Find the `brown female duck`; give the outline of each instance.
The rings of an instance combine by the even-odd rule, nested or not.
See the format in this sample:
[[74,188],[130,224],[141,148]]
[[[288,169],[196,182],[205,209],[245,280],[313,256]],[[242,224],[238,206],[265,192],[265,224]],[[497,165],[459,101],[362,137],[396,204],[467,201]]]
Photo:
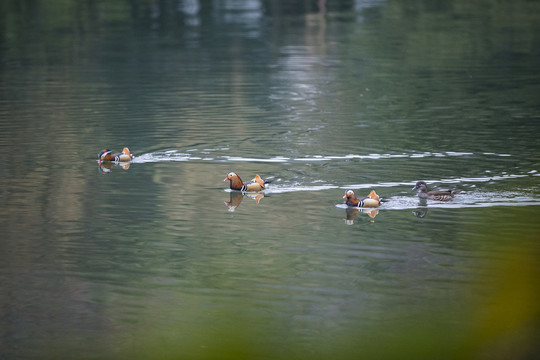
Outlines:
[[101,161],[120,162],[127,162],[131,161],[134,157],[130,152],[128,148],[124,147],[121,153],[113,154],[112,154],[111,150],[107,149],[102,150],[98,155],[98,159]]
[[270,181],[265,181],[257,174],[251,181],[247,183],[243,183],[240,177],[234,172],[229,172],[224,180],[225,181],[230,180],[230,189],[235,190],[246,192],[256,192],[261,191],[265,189],[266,185]]
[[418,197],[424,199],[440,201],[448,201],[455,197],[453,196],[461,192],[461,189],[437,190],[428,191],[427,183],[423,181],[418,181],[412,190],[418,190]]
[[373,189],[368,196],[359,200],[353,190],[347,190],[342,198],[346,198],[346,205],[354,207],[358,207],[373,208],[380,206],[382,202],[387,201],[378,196]]

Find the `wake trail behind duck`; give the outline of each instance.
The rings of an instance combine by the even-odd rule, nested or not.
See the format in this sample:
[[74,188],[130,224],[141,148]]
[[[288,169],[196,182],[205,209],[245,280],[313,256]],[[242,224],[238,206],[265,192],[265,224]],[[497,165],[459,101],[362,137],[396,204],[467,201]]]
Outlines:
[[227,148],[212,149],[190,149],[185,151],[173,150],[159,151],[140,155],[135,157],[132,161],[134,163],[141,163],[171,161],[205,161],[228,162],[249,162],[272,163],[284,163],[301,162],[299,163],[328,161],[351,160],[355,159],[361,160],[397,159],[402,158],[458,157],[462,156],[503,157],[509,157],[509,154],[486,153],[481,153],[477,154],[468,152],[412,152],[395,154],[387,153],[383,153],[334,155],[307,155],[295,157],[279,155],[271,157],[249,157],[225,155],[219,153],[230,150]]

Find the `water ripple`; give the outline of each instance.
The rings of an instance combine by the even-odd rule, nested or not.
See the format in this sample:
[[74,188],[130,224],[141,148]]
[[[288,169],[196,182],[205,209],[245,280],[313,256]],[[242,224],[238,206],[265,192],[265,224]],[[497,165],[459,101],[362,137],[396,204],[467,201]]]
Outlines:
[[188,161],[192,160],[242,162],[284,163],[287,162],[316,162],[337,160],[364,159],[374,160],[383,159],[409,158],[454,157],[468,156],[505,157],[510,157],[510,154],[488,153],[487,152],[478,154],[467,152],[429,152],[415,153],[417,152],[395,154],[385,153],[381,154],[377,153],[366,154],[326,155],[309,155],[301,157],[275,156],[266,158],[260,157],[250,157],[221,155],[217,154],[212,157],[212,153],[216,152],[230,150],[226,147],[217,149],[206,149],[200,150],[194,149],[183,152],[176,150],[161,151],[140,155],[133,160],[133,163],[140,163],[170,161]]

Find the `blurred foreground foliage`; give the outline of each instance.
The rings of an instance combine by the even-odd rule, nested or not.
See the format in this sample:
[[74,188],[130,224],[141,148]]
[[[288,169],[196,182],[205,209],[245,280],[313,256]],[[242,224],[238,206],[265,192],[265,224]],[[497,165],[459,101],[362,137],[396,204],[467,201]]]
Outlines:
[[[196,326],[189,325],[189,319],[176,325],[163,326],[163,319],[142,318],[135,331],[125,334],[118,332],[117,348],[106,350],[114,359],[359,359],[535,359],[540,341],[540,295],[538,279],[540,275],[540,255],[535,220],[538,214],[537,206],[520,209],[508,218],[504,210],[486,216],[483,223],[476,224],[478,232],[461,236],[474,246],[488,246],[496,248],[501,257],[478,260],[477,274],[472,273],[463,286],[463,291],[451,299],[441,299],[443,312],[439,306],[427,307],[421,316],[407,316],[400,307],[387,309],[388,315],[375,326],[361,323],[338,324],[334,332],[326,333],[313,329],[304,329],[305,334],[290,336],[290,325],[269,314],[266,322],[251,318],[249,314],[252,303],[246,298],[227,311],[205,309],[198,312],[196,303],[192,309]],[[51,358],[68,358],[76,354],[78,358],[103,358],[92,354],[82,354],[61,345],[50,349]],[[173,315],[180,310],[174,306],[159,311]],[[479,281],[487,279],[493,279],[486,284]],[[517,229],[511,226],[517,222]]]

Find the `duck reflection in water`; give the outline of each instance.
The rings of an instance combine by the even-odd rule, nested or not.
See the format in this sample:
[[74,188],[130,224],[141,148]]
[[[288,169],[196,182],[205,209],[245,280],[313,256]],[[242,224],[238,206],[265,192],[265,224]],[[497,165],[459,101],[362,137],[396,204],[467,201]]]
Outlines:
[[113,162],[104,162],[100,161],[98,164],[99,171],[103,174],[107,174],[111,173],[112,169],[116,166],[120,167],[124,170],[128,170],[130,166],[130,163],[128,162],[117,163]]
[[347,207],[346,212],[346,216],[345,223],[348,225],[353,225],[356,220],[358,212],[359,212],[367,214],[370,218],[370,222],[374,222],[374,218],[376,217],[379,212],[379,209],[369,208]]
[[224,202],[227,207],[229,212],[234,212],[240,205],[244,197],[244,196],[249,198],[255,200],[256,204],[259,204],[261,200],[264,196],[264,193],[260,192],[251,192],[247,193],[247,192],[232,191],[228,194],[230,194],[230,200]]
[[422,218],[426,217],[428,212],[428,208],[426,207],[419,207],[413,211],[413,215],[418,218]]

